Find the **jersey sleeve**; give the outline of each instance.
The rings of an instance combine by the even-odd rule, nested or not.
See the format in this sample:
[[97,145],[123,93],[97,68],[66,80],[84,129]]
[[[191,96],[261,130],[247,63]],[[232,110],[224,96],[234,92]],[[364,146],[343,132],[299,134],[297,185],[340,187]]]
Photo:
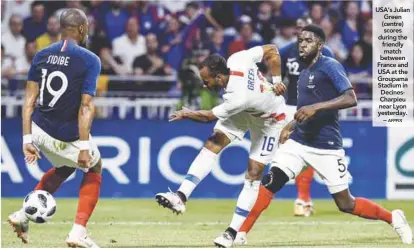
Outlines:
[[264,52],[262,47],[260,46],[256,46],[252,48],[245,51],[246,57],[250,59],[254,62],[257,63],[261,62],[263,58],[263,54]]
[[346,72],[344,68],[340,63],[336,61],[333,61],[328,63],[328,65],[325,69],[325,71],[328,75],[331,80],[332,80],[333,84],[337,90],[340,94],[344,93],[346,90],[351,89],[353,88],[347,76]]
[[[212,109],[213,114],[220,120],[224,120],[236,114],[245,110],[245,100],[244,102],[245,97],[241,95],[244,93],[239,89],[235,89],[235,90],[227,92],[223,96],[223,103],[217,106]],[[234,83],[229,82],[229,83],[239,85],[238,82],[232,82]],[[234,77],[231,77],[230,80],[235,80]],[[242,79],[238,79],[236,80],[240,80]]]
[[99,58],[95,54],[88,59],[86,74],[86,75],[83,86],[82,92],[83,94],[87,94],[95,97],[97,81],[101,70],[101,62]]
[[328,46],[324,45],[323,50],[322,48],[322,53],[323,55],[331,58],[335,58],[335,56],[333,52],[332,51]]

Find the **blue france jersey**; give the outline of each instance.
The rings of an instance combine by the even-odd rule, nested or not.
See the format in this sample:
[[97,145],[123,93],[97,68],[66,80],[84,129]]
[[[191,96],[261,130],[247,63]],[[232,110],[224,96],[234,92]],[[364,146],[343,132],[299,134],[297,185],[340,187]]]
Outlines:
[[100,58],[88,50],[77,45],[74,41],[62,40],[51,45],[43,49],[36,54],[32,62],[28,76],[28,80],[36,82],[40,84],[40,89],[38,102],[38,106],[33,115],[33,121],[49,135],[59,140],[69,142],[79,139],[78,122],[78,113],[81,101],[81,94],[95,95],[97,79],[101,69]]
[[[303,70],[300,74],[298,82],[298,99],[297,108],[333,99],[341,95],[346,91],[352,88],[351,84],[347,77],[345,70],[341,64],[336,60],[322,55],[316,63],[309,68]],[[338,117],[338,110],[318,111],[313,117],[302,123],[298,123],[290,138],[304,145],[321,149],[342,149],[342,139]]]
[[[289,83],[287,89],[286,103],[289,105],[297,106],[297,83],[299,76],[300,72],[306,67],[300,60],[298,51],[297,42],[293,42],[283,47],[279,51],[282,62],[282,74],[288,78]],[[322,50],[322,54],[329,57],[334,58],[334,53],[325,45]]]

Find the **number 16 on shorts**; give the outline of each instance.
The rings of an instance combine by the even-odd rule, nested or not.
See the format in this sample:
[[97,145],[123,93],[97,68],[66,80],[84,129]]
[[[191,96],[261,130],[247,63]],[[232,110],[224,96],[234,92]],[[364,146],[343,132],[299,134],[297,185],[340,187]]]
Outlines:
[[262,147],[262,151],[265,152],[272,152],[275,144],[276,139],[274,138],[276,137],[272,137],[264,136],[264,141]]

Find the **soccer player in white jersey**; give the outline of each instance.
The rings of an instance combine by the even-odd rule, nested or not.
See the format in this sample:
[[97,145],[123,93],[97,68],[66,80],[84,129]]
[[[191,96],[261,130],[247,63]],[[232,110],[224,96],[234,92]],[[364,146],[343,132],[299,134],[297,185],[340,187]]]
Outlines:
[[[238,52],[232,55],[227,61],[218,54],[210,55],[202,64],[200,68],[200,74],[205,86],[215,91],[225,88],[224,102],[211,110],[194,111],[186,108],[173,113],[170,121],[176,121],[184,118],[202,122],[210,122],[218,120],[213,132],[198,155],[193,162],[185,178],[177,192],[158,193],[155,198],[159,204],[170,209],[177,214],[185,212],[185,204],[191,194],[198,184],[211,172],[212,168],[217,162],[218,154],[235,139],[243,139],[246,131],[250,131],[251,139],[251,145],[245,183],[237,202],[237,206],[228,232],[234,237],[251,209],[257,197],[264,167],[270,162],[277,148],[277,143],[281,129],[286,124],[285,117],[285,101],[282,95],[287,89],[281,82],[280,69],[280,58],[277,48],[273,45],[265,45]],[[270,84],[261,74],[256,64],[263,60],[268,64],[271,70],[274,85]]]
[[[60,21],[62,29],[62,40],[52,44],[38,52],[34,58],[28,76],[26,88],[26,97],[23,112],[23,152],[28,165],[40,159],[39,149],[54,166],[43,175],[35,190],[44,190],[53,194],[66,179],[78,168],[82,169],[84,173],[82,182],[79,191],[79,202],[74,224],[66,240],[67,245],[71,247],[98,247],[87,234],[86,225],[98,201],[102,178],[101,174],[102,164],[99,151],[96,145],[92,140],[90,134],[91,125],[94,117],[94,107],[93,100],[96,90],[96,84],[101,68],[100,58],[80,45],[85,43],[88,32],[88,21],[85,13],[77,9],[67,9],[61,14]],[[28,243],[29,222],[23,209],[9,215],[8,220],[23,243]]]
[[[297,100],[298,109],[294,116],[294,120],[284,127],[280,136],[280,146],[272,162],[270,171],[263,177],[261,190],[265,193],[259,195],[255,202],[262,202],[267,204],[257,206],[257,218],[265,210],[273,197],[289,180],[296,178],[305,167],[313,167],[324,181],[335,203],[340,211],[366,219],[383,221],[392,226],[393,230],[398,234],[402,242],[411,245],[413,237],[412,230],[402,210],[395,210],[391,211],[368,199],[361,197],[354,197],[349,189],[348,168],[344,160],[345,154],[342,143],[342,137],[338,115],[338,110],[347,108],[357,105],[356,95],[343,67],[338,61],[322,54],[322,49],[325,42],[325,33],[321,27],[312,24],[304,27],[298,37],[299,59],[305,64],[305,69],[301,71],[297,84],[298,93]],[[227,248],[233,245],[232,237],[225,234],[220,239],[220,245]]]

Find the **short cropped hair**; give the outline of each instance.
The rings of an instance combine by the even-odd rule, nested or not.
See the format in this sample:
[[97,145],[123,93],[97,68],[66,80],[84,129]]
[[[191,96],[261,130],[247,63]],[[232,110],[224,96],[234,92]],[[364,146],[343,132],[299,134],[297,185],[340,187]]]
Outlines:
[[210,75],[210,76],[215,77],[219,74],[229,75],[230,70],[227,68],[227,64],[226,59],[217,53],[216,53],[207,57],[201,64],[201,69],[202,67],[206,67],[209,69]]
[[301,30],[304,31],[308,31],[313,33],[317,36],[318,36],[324,43],[326,38],[325,33],[321,27],[317,25],[313,24],[311,24],[306,26]]

